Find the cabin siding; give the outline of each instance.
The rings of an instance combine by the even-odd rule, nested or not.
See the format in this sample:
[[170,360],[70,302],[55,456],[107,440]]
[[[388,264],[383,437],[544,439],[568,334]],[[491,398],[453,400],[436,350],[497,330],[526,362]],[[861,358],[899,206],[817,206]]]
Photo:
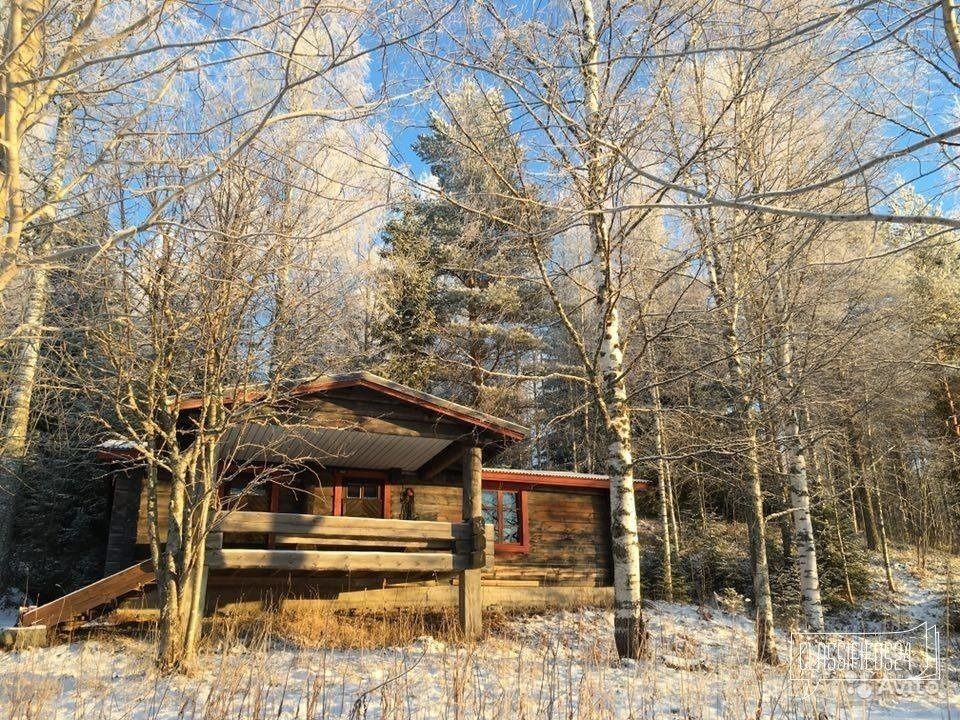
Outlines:
[[[524,581],[547,585],[565,584],[578,585],[608,585],[612,583],[612,566],[609,539],[609,501],[606,493],[531,489],[527,491],[528,528],[530,537],[530,549],[524,553],[504,551],[495,553],[494,572],[484,574],[489,580]],[[401,496],[405,489],[412,488],[414,492],[415,519],[454,522],[460,520],[462,491],[459,487],[411,483],[396,488],[391,494],[391,517],[401,518]],[[450,482],[452,478],[445,476],[444,480]]]
[[113,489],[108,534],[103,571],[108,575],[130,566],[135,561],[138,529],[138,518],[139,498],[141,494],[141,481],[139,473],[119,471],[114,475]]
[[525,553],[501,552],[495,555],[494,579],[535,581],[543,585],[608,585],[612,583],[612,566],[609,539],[609,500],[605,494],[593,492],[530,490],[527,496],[529,538],[529,550]]

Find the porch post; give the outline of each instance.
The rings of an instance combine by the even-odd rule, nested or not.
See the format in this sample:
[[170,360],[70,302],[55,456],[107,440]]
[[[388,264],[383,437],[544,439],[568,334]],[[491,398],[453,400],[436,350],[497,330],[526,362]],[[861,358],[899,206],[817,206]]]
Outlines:
[[[464,637],[468,639],[477,639],[482,633],[482,596],[481,581],[482,567],[462,570],[459,579],[459,621]],[[463,494],[462,498],[463,520],[467,522],[473,522],[475,518],[482,518],[482,456],[480,447],[474,446],[468,449],[463,459]]]

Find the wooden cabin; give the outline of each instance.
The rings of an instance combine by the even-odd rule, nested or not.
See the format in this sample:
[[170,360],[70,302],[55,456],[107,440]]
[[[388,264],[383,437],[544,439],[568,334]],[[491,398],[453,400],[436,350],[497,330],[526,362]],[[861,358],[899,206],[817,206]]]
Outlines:
[[[226,434],[219,449],[221,520],[207,553],[210,570],[205,604],[210,608],[236,601],[270,598],[342,598],[360,591],[415,585],[439,588],[450,596],[459,584],[462,609],[465,578],[486,588],[512,588],[529,596],[539,588],[563,589],[543,597],[590,598],[589,590],[613,585],[609,533],[609,486],[605,476],[496,467],[497,457],[528,434],[522,426],[361,371],[325,377],[295,387],[282,407],[272,407],[268,419],[246,421]],[[149,562],[145,493],[140,465],[120,444],[102,447],[101,458],[112,467],[112,498],[105,576],[114,577]],[[187,399],[180,410],[188,415],[199,403]],[[162,514],[166,507],[161,483],[159,508]],[[482,517],[480,531],[470,521]]]

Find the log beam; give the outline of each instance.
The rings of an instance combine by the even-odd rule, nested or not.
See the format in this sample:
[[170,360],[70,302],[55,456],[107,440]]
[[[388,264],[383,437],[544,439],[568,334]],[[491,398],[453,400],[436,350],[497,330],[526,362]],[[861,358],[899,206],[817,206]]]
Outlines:
[[[469,568],[462,571],[459,580],[459,618],[461,631],[466,639],[477,639],[482,633],[482,586],[481,577],[484,558],[473,554],[470,559]],[[463,490],[462,505],[464,522],[469,523],[471,539],[473,539],[473,528],[479,524],[482,528],[482,456],[480,447],[475,446],[468,449],[463,458]],[[484,555],[484,549],[475,551],[480,555]]]
[[382,572],[423,572],[450,573],[463,570],[469,561],[469,557],[448,552],[410,552],[406,553],[388,552],[246,549],[223,549],[219,550],[208,550],[207,562],[210,569],[267,569],[293,571]]

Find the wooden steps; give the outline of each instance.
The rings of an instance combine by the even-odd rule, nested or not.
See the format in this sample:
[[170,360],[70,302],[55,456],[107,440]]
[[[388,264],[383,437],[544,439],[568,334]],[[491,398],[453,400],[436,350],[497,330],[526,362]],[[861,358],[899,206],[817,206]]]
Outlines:
[[107,604],[128,594],[139,591],[156,581],[152,561],[146,560],[140,563],[127,568],[68,594],[63,597],[40,606],[23,609],[20,614],[18,625],[24,627],[38,625],[54,626],[74,619],[85,612]]

